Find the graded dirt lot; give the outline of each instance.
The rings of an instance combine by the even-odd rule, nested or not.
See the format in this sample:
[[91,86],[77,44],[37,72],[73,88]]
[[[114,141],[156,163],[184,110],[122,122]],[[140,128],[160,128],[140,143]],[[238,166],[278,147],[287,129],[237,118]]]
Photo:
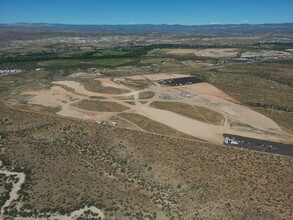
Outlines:
[[[94,84],[87,78],[87,83],[91,85],[91,91],[89,91],[80,83],[76,81],[56,81],[52,87],[48,90],[25,92],[23,94],[32,96],[28,101],[29,104],[34,104],[62,108],[55,114],[76,118],[88,120],[107,120],[121,112],[130,112],[142,115],[152,120],[165,125],[180,132],[208,142],[219,144],[223,144],[223,134],[228,133],[243,136],[262,139],[269,139],[273,141],[291,142],[292,135],[281,130],[279,126],[273,121],[265,116],[249,108],[237,104],[237,101],[215,87],[205,82],[179,86],[160,85],[157,81],[164,79],[181,79],[189,75],[176,74],[153,74],[151,75],[128,77],[125,82],[122,78],[115,79],[105,78],[90,80],[98,83]],[[65,90],[57,85],[64,85],[72,90]],[[167,104],[163,106],[154,105],[154,103],[165,103]],[[186,105],[186,109],[178,107]],[[194,106],[193,109],[187,108],[189,106]],[[126,102],[130,98],[132,103]],[[132,84],[123,83],[128,81]],[[170,107],[174,104],[174,108]]]
[[238,101],[233,98],[209,83],[204,82],[202,83],[194,84],[187,86],[182,86],[181,89],[192,92],[192,93],[205,95],[217,97],[221,99],[236,103],[238,103]]

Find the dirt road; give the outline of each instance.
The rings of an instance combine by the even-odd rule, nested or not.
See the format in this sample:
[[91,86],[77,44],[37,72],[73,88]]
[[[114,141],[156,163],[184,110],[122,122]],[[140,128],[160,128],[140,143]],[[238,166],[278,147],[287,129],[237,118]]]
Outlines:
[[[55,114],[86,120],[108,120],[113,116],[117,115],[117,112],[104,112],[88,111],[78,108],[72,104],[83,99],[90,99],[94,96],[103,98],[102,101],[116,102],[129,108],[128,112],[132,112],[143,115],[151,119],[168,126],[174,129],[212,143],[223,144],[223,134],[226,133],[249,137],[274,141],[293,142],[293,136],[281,130],[279,126],[274,121],[263,115],[247,107],[237,104],[237,101],[232,98],[213,86],[205,82],[181,86],[162,86],[154,81],[150,84],[148,88],[140,90],[135,90],[119,83],[118,81],[107,79],[100,79],[103,86],[130,90],[130,93],[118,94],[109,94],[90,92],[85,89],[83,85],[78,82],[72,81],[64,81],[54,82],[55,85],[48,90],[36,91],[31,91],[24,94],[35,95],[27,103],[54,107],[61,106],[61,110]],[[223,115],[226,119],[224,124],[220,126],[213,125],[188,118],[170,111],[164,111],[159,109],[151,108],[150,104],[154,101],[181,102],[191,105],[203,107],[217,112]],[[147,79],[151,81],[160,79],[177,78],[188,75],[172,74],[150,74],[152,75],[134,76],[136,80],[142,80]],[[143,91],[152,90],[156,96],[144,100],[139,98],[138,94]],[[74,90],[74,92],[68,91],[57,85],[64,85]],[[124,99],[129,96],[133,97],[131,103]]]
[[[10,197],[5,203],[2,207],[1,211],[1,215],[0,217],[5,217],[3,216],[4,210],[4,208],[8,207],[11,203],[13,201],[17,199],[18,198],[18,194],[17,194],[20,189],[21,189],[21,185],[24,183],[25,179],[25,174],[16,172],[11,172],[4,169],[3,168],[0,172],[2,174],[6,174],[4,175],[9,176],[16,175],[18,177],[18,181],[14,183],[13,182],[13,186],[9,194]],[[2,164],[1,160],[0,163]]]

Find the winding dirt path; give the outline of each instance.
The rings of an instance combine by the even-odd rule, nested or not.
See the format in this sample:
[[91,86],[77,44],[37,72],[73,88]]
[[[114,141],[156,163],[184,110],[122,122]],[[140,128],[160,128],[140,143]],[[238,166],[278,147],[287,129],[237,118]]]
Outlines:
[[[9,171],[4,168],[0,169],[0,174],[5,174],[6,176],[10,176],[15,175],[18,177],[18,181],[15,183],[13,183],[13,186],[9,194],[10,197],[1,208],[0,219],[4,219],[6,216],[2,215],[4,214],[4,209],[9,206],[12,202],[18,198],[18,192],[21,188],[21,186],[25,181],[25,174],[23,173],[17,172],[13,172]],[[74,220],[81,216],[84,212],[89,210],[94,213],[98,214],[98,216],[102,218],[100,219],[105,219],[105,216],[103,212],[98,208],[93,206],[89,207],[85,206],[87,207],[71,212],[70,216],[60,215],[56,215],[52,214],[52,216],[48,218],[42,218],[43,219],[50,219],[55,220],[53,219],[64,220]],[[15,220],[23,220],[40,219],[40,218],[22,217],[16,217]],[[0,161],[0,166],[2,166],[2,161]]]
[[97,219],[99,216],[101,219],[105,219],[105,216],[103,212],[99,209],[93,206],[89,207],[86,206],[85,208],[74,211],[69,215],[71,216],[59,215],[52,215],[52,216],[48,218],[51,220],[59,219],[57,220],[75,220],[82,216],[85,211],[90,211],[99,215],[92,218]]
[[[1,210],[1,214],[0,217],[5,217],[3,216],[4,210],[4,208],[9,206],[10,205],[12,201],[16,200],[18,198],[18,194],[17,194],[20,189],[21,189],[21,185],[24,183],[25,179],[25,174],[16,172],[12,172],[5,170],[7,169],[2,169],[0,172],[2,174],[6,174],[4,175],[9,176],[16,175],[18,177],[18,181],[15,183],[13,183],[13,186],[9,194],[10,198],[6,201]],[[0,164],[2,165],[2,163],[0,160]]]

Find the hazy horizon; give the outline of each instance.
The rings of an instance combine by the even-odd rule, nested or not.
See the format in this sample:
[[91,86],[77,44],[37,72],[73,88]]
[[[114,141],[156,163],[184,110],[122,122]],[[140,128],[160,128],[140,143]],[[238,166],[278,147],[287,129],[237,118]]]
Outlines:
[[145,24],[160,25],[164,24],[169,25],[203,25],[226,24],[268,24],[293,23],[293,17],[291,10],[293,7],[293,2],[289,0],[278,1],[274,0],[262,1],[258,0],[250,1],[234,1],[226,0],[220,1],[210,0],[206,1],[200,0],[187,0],[183,2],[178,0],[142,1],[126,0],[122,1],[114,0],[105,1],[83,0],[70,1],[68,0],[56,1],[58,0],[45,1],[29,0],[25,1],[17,0],[0,0],[0,24],[30,23],[68,24],[77,25],[120,25]]
[[270,23],[217,23],[197,24],[171,24],[161,23],[156,24],[148,23],[140,23],[126,24],[120,23],[122,24],[116,23],[118,24],[88,24],[68,23],[57,23],[37,22],[25,22],[5,23],[1,23],[0,21],[0,25],[19,25],[23,24],[40,25],[59,25],[86,26],[129,26],[142,25],[140,26],[146,25],[161,26],[159,25],[174,26],[207,26],[212,25],[210,26],[217,25],[262,25],[276,25],[289,24],[293,24],[293,22]]

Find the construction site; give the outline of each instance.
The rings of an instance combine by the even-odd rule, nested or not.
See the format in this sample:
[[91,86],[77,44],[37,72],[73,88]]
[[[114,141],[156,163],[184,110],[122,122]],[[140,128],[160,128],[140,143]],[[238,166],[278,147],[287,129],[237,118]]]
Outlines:
[[[146,131],[140,123],[135,122],[135,118],[140,117],[145,117],[151,120],[169,127],[188,136],[197,138],[205,142],[221,145],[224,143],[223,134],[228,134],[263,140],[292,144],[292,135],[282,130],[274,121],[263,115],[247,107],[238,104],[236,100],[210,84],[196,77],[187,75],[177,74],[153,74],[136,76],[113,78],[98,77],[89,79],[82,77],[87,74],[80,73],[61,81],[55,81],[50,89],[34,91],[23,91],[22,95],[28,97],[27,102],[32,108],[37,105],[46,107],[57,108],[56,114],[62,116],[73,118],[81,119],[94,122],[98,125],[107,125],[111,127],[120,127],[142,131]],[[18,103],[14,100],[9,100],[10,105],[15,105]],[[292,155],[292,150],[286,155]]]
[[160,1],[40,1],[0,0],[0,220],[191,220],[293,220],[293,33],[292,15],[293,1],[255,1],[251,2],[237,1]]

